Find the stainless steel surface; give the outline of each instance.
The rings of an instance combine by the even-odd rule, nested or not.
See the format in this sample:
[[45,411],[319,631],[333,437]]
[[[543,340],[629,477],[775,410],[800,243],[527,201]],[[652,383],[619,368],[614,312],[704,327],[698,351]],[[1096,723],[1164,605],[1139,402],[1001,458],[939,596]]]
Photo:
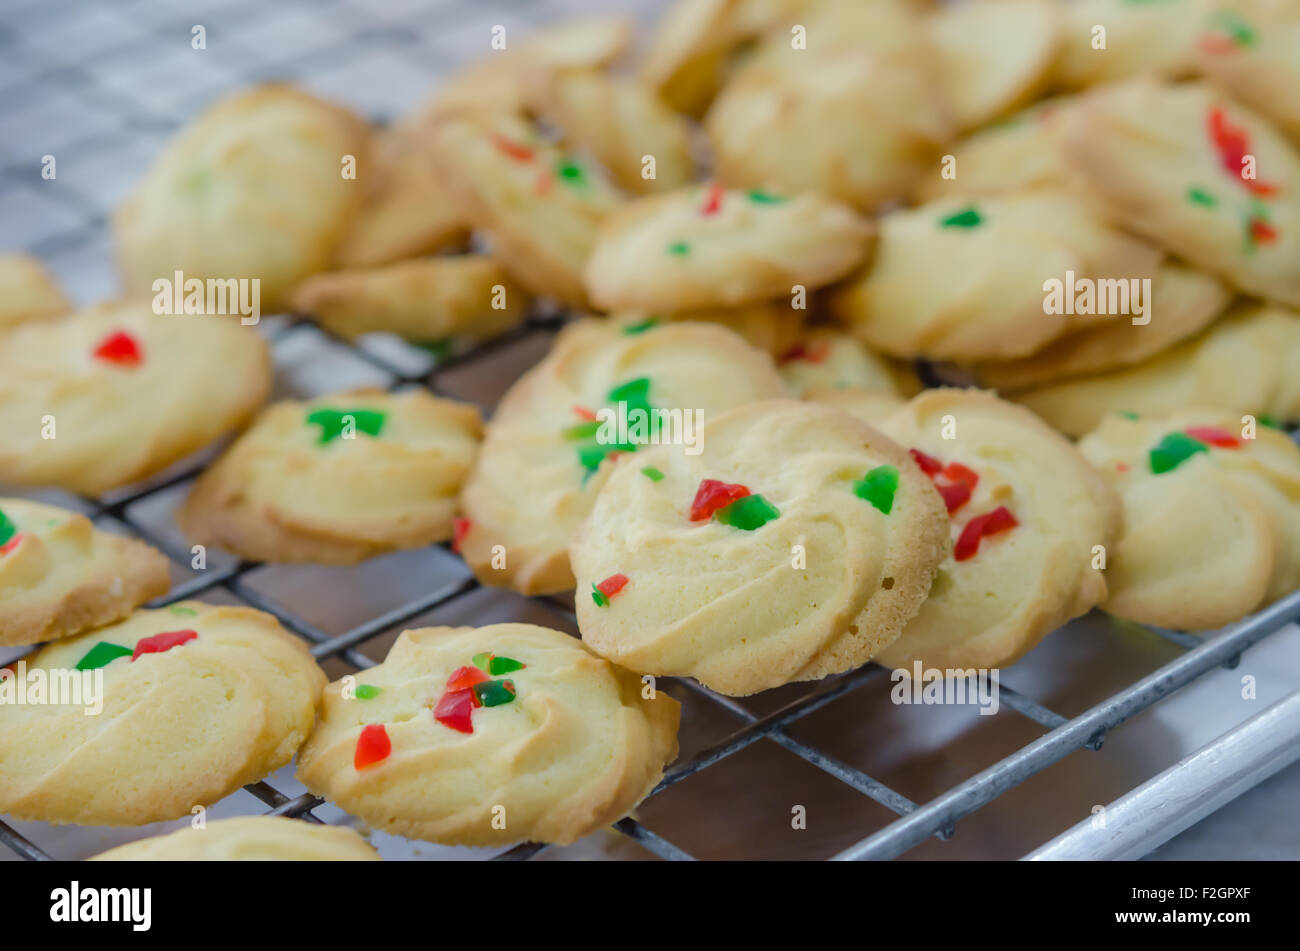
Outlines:
[[[505,851],[438,847],[375,833],[372,840],[388,858],[819,858],[897,854],[910,858],[1019,858],[1292,691],[1300,681],[1300,628],[1268,629],[1295,615],[1294,597],[1236,631],[1221,634],[1203,648],[1198,637],[1154,632],[1093,614],[1065,626],[1003,675],[1003,709],[990,718],[961,706],[909,707],[890,703],[888,679],[872,669],[733,701],[680,681],[664,687],[683,703],[682,751],[660,790],[629,820],[566,849],[526,845]],[[122,0],[91,5],[67,0],[9,0],[0,16],[0,246],[38,253],[81,302],[115,293],[105,216],[181,122],[210,100],[258,78],[285,77],[375,116],[392,117],[420,101],[441,74],[485,53],[487,29],[501,22],[516,36],[566,14],[630,8],[645,16],[658,10],[654,0],[612,4],[589,0],[391,0],[387,3],[221,0],[177,8],[166,0]],[[210,451],[150,483],[96,500],[42,492],[39,497],[86,512],[102,527],[142,534],[174,558],[172,600],[186,597],[263,607],[304,638],[332,677],[376,663],[406,626],[528,620],[574,632],[571,604],[480,589],[459,559],[442,547],[397,553],[350,568],[252,565],[211,551],[207,570],[194,572],[171,513]],[[470,355],[436,364],[426,352],[380,336],[351,348],[307,325],[271,318],[259,328],[274,343],[278,395],[309,396],[358,385],[423,386],[491,409],[510,382],[544,353],[557,322],[546,317]],[[136,829],[59,827],[27,822],[0,822],[0,858],[77,858],[185,824],[180,820]],[[308,794],[288,767],[211,807],[210,817],[270,811],[333,823],[356,821]],[[1215,846],[1235,857],[1256,856],[1282,822],[1295,826],[1300,775],[1294,768],[1296,793],[1257,817],[1257,827],[1233,826],[1234,844]],[[45,152],[59,155],[59,180],[44,181],[33,171]],[[200,22],[209,30],[206,52],[189,49],[190,28]],[[1243,698],[1240,677],[1256,680],[1256,699]],[[1090,750],[1088,742],[1109,729],[1103,748]],[[797,808],[807,815],[806,829],[790,821]],[[1241,653],[1239,668],[1217,667]],[[21,652],[0,650],[0,665]]]
[[1102,813],[1074,827],[1024,858],[1031,860],[1117,860],[1141,858],[1247,790],[1300,759],[1300,689],[1234,729],[1227,732],[1151,780],[1105,807]]

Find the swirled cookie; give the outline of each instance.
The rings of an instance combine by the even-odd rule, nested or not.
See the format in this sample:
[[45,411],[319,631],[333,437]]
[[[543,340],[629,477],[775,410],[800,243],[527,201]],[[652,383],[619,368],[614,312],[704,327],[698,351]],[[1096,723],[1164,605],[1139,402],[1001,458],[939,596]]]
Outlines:
[[1202,331],[1212,321],[1223,314],[1232,299],[1232,294],[1219,280],[1194,269],[1168,263],[1159,268],[1151,286],[1150,322],[1138,325],[1123,317],[1080,317],[1079,328],[1055,340],[1031,356],[1010,361],[988,361],[975,365],[981,384],[1007,392],[1139,363]]
[[1160,263],[1160,253],[1108,226],[1082,201],[1065,192],[1036,191],[977,200],[944,199],[913,209],[894,212],[882,218],[879,245],[873,262],[831,297],[831,310],[865,343],[896,356],[970,360],[1026,356],[1070,330],[1070,317],[1048,311],[1045,281],[1125,281],[1151,279]]
[[188,279],[259,280],[261,309],[270,314],[282,308],[292,287],[305,276],[327,268],[364,197],[364,185],[344,176],[349,155],[359,169],[366,164],[370,132],[362,119],[287,85],[270,84],[230,97],[209,108],[172,141],[114,217],[113,225],[123,283],[129,293],[148,294],[158,279],[172,280],[178,270]]
[[1062,96],[1039,102],[1000,121],[981,128],[950,146],[944,160],[918,180],[914,195],[918,202],[925,203],[938,199],[959,197],[974,198],[1039,189],[1068,190],[1071,186],[1071,173],[1060,152],[1055,131],[1061,112],[1070,108],[1077,97]]
[[785,395],[787,390],[770,357],[724,328],[703,323],[669,322],[638,328],[591,320],[568,326],[556,340],[549,355],[518,380],[504,396],[487,427],[480,455],[460,497],[465,518],[457,548],[482,582],[531,594],[565,591],[574,584],[567,546],[574,530],[590,510],[597,491],[612,470],[622,466],[640,469],[639,448],[674,438],[688,444],[698,442],[700,425],[722,412],[751,401]]
[[902,0],[825,0],[812,6],[803,21],[807,48],[797,48],[790,32],[774,31],[740,66],[713,103],[704,122],[715,153],[718,179],[730,186],[768,188],[785,193],[818,191],[866,210],[904,196],[953,131],[942,100],[935,62],[924,25]]
[[1065,88],[1074,89],[1141,76],[1149,76],[1176,79],[1191,75],[1196,69],[1196,44],[1212,0],[1163,0],[1147,3],[1130,0],[1072,0],[1061,5],[1064,24],[1061,54],[1055,69],[1055,81]]
[[868,249],[872,226],[847,206],[812,194],[784,197],[757,190],[744,192],[715,185],[690,187],[634,201],[603,223],[585,270],[586,291],[593,304],[607,310],[683,310],[712,307],[728,307],[790,295],[797,284],[808,291],[838,279],[860,263]]
[[97,530],[85,516],[53,506],[15,498],[0,498],[0,645],[32,644],[65,637],[120,619],[147,600],[166,594],[170,586],[169,562],[163,554],[138,541]]
[[531,86],[529,102],[535,112],[560,130],[566,142],[589,152],[600,162],[619,186],[633,193],[652,193],[677,188],[690,181],[694,164],[691,152],[691,131],[688,121],[668,107],[649,87],[632,79],[591,71],[542,71]]
[[145,301],[127,301],[99,306],[62,319],[23,324],[0,337],[0,483],[53,486],[92,495],[148,477],[244,424],[266,398],[271,386],[270,357],[266,343],[254,332],[225,317],[154,315]]
[[982,0],[978,3],[945,4],[928,18],[929,34],[935,47],[941,88],[954,120],[961,129],[975,128],[1035,98],[1048,83],[1061,44],[1060,8],[1054,0]]
[[378,861],[381,857],[357,832],[349,828],[321,824],[280,816],[249,816],[214,821],[200,828],[189,827],[172,833],[131,842],[91,857],[89,861]]
[[638,78],[658,92],[677,111],[696,117],[701,116],[720,88],[738,51],[764,33],[776,30],[787,22],[791,24],[814,6],[813,0],[679,0],[671,4],[656,24],[639,66]]
[[621,818],[652,790],[677,752],[678,703],[633,674],[599,658],[575,638],[540,626],[509,623],[477,628],[426,628],[402,632],[383,663],[358,675],[364,684],[333,683],[324,691],[322,719],[300,755],[298,777],[308,788],[383,831],[446,844],[493,845],[523,840],[568,844]]
[[1110,413],[1131,412],[1160,417],[1191,406],[1237,413],[1249,413],[1281,423],[1300,420],[1300,315],[1279,306],[1241,304],[1204,332],[1140,364],[1015,393],[1013,397],[1067,435],[1078,437],[1092,430]]
[[25,254],[0,254],[0,330],[28,321],[58,316],[71,310],[72,306],[53,279],[37,259]]
[[1197,60],[1208,81],[1273,121],[1296,142],[1300,142],[1300,4],[1293,0],[1214,0],[1213,9],[1197,47]]
[[456,496],[475,457],[482,426],[477,408],[414,389],[392,394],[377,390],[362,390],[319,397],[308,402],[286,401],[272,405],[234,445],[201,475],[176,517],[189,537],[204,544],[214,544],[249,559],[276,562],[352,563],[394,550],[422,546],[452,537]]
[[1091,91],[1062,118],[1061,133],[1067,159],[1106,212],[1117,222],[1247,293],[1300,307],[1300,153],[1257,114],[1203,84],[1163,85],[1143,79]]
[[1211,411],[1186,410],[1164,418],[1111,415],[1079,442],[1079,450],[1102,472],[1124,501],[1124,530],[1110,552],[1106,573],[1110,594],[1102,608],[1123,618],[1170,628],[1196,630],[1227,625],[1300,587],[1300,450],[1287,436],[1249,416]]
[[[272,616],[253,610],[187,601],[156,610],[140,610],[121,622],[44,647],[15,676],[14,687],[30,698],[28,703],[0,704],[0,810],[17,818],[49,822],[100,825],[137,825],[189,815],[194,806],[210,804],[288,763],[311,730],[325,677],[302,641],[283,630]],[[57,684],[82,686],[73,702],[29,702],[40,682],[49,701]]]
[[997,668],[1011,664],[1053,630],[1099,603],[1106,595],[1106,580],[1096,564],[1097,546],[1109,546],[1119,529],[1120,505],[1113,492],[1072,445],[1030,413],[987,392],[945,388],[922,392],[901,412],[882,423],[882,429],[909,449],[945,499],[954,544],[917,616],[877,658],[880,663],[909,670],[917,662],[930,669]]
[[903,448],[845,412],[811,403],[776,399],[749,404],[708,421],[700,454],[690,455],[675,446],[658,446],[611,473],[569,549],[578,586],[577,615],[584,641],[603,656],[645,674],[689,676],[724,694],[744,695],[794,681],[816,679],[861,665],[895,639],[920,607],[947,547],[948,522],[939,496]]
[[430,141],[417,123],[409,122],[376,133],[371,168],[358,171],[365,190],[364,201],[336,253],[334,265],[346,269],[375,267],[463,245],[468,237],[468,225],[434,169]]
[[626,51],[631,41],[632,31],[629,20],[616,17],[567,20],[534,32],[517,41],[505,34],[505,49],[494,49],[489,55],[451,77],[413,117],[414,123],[423,124],[449,113],[522,112],[527,108],[531,92],[530,86],[541,71],[595,70],[608,66]]
[[525,320],[532,297],[491,257],[480,255],[446,255],[401,262],[382,267],[329,272],[315,275],[302,283],[292,296],[291,307],[296,312],[310,315],[335,334],[352,339],[365,333],[388,332],[418,343],[436,342],[448,337],[482,340],[500,334]]
[[575,306],[586,306],[581,272],[593,247],[598,225],[624,201],[597,171],[543,139],[529,122],[508,114],[452,115],[437,120],[431,131],[436,164],[467,221],[491,238],[493,256],[530,290]]

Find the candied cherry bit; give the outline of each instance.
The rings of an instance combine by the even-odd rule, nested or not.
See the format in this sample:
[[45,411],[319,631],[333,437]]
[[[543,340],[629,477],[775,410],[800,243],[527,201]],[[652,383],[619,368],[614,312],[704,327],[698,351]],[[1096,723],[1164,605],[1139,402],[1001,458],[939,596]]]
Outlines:
[[1186,434],[1200,441],[1219,448],[1238,448],[1241,440],[1223,428],[1214,426],[1198,426],[1185,429]]
[[195,639],[199,636],[196,631],[187,629],[170,632],[163,632],[141,640],[136,644],[132,656],[132,662],[144,654],[153,653],[162,653]]
[[359,736],[354,754],[354,768],[359,771],[375,765],[387,759],[391,752],[391,742],[385,727],[381,724],[372,724],[364,727]]
[[446,691],[452,692],[469,688],[488,679],[488,675],[478,667],[472,666],[462,666],[452,673],[446,683]]
[[962,483],[974,489],[978,483],[980,477],[973,470],[958,462],[953,462],[945,467],[942,474],[952,482]]
[[437,721],[458,732],[469,734],[473,734],[472,711],[477,704],[474,689],[471,687],[463,689],[445,692],[434,709],[434,716]]
[[117,331],[108,335],[98,344],[93,352],[94,356],[102,361],[123,366],[138,366],[142,360],[142,353],[138,343],[131,335],[123,331]]
[[691,506],[690,521],[703,521],[711,518],[714,512],[750,494],[750,490],[743,485],[724,483],[718,480],[704,479],[700,484]]
[[913,459],[926,474],[932,476],[938,473],[943,469],[943,465],[935,458],[917,449],[913,448],[908,451]]
[[16,533],[2,545],[0,545],[0,556],[7,555],[17,548],[21,544],[25,537],[25,533]]
[[971,488],[967,483],[957,482],[949,484],[936,484],[935,487],[944,500],[947,510],[951,514],[960,508],[971,499]]
[[607,598],[611,598],[622,590],[627,584],[629,579],[624,573],[617,573],[605,579],[596,585],[597,589]]
[[451,552],[459,554],[461,550],[462,543],[472,527],[472,523],[470,519],[463,517],[457,517],[453,519],[453,529],[454,533],[451,548]]
[[711,216],[716,214],[720,211],[722,199],[724,192],[723,188],[719,185],[715,183],[710,185],[706,193],[705,199],[701,209],[701,214],[707,216]]

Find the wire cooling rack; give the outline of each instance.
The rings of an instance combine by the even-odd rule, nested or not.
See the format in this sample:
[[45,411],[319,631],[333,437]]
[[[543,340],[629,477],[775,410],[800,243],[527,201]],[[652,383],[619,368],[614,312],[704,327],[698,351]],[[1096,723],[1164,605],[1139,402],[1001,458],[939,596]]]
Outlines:
[[[259,78],[287,77],[376,114],[385,108],[355,98],[394,88],[394,74],[407,77],[411,102],[426,92],[438,69],[480,54],[462,49],[467,31],[500,21],[522,29],[595,4],[522,2],[499,5],[430,0],[400,0],[371,11],[347,2],[214,3],[199,13],[176,14],[160,0],[126,0],[60,15],[60,0],[42,0],[39,5],[7,12],[0,25],[0,197],[6,205],[0,240],[38,254],[84,299],[108,294],[111,279],[104,215],[170,132],[205,101]],[[931,838],[948,839],[958,821],[1078,750],[1099,751],[1108,732],[1219,666],[1234,666],[1242,653],[1300,616],[1300,592],[1210,637],[1132,626],[1144,636],[1182,652],[1074,717],[1063,715],[1002,683],[998,718],[1020,718],[1033,737],[986,768],[919,803],[820,745],[797,737],[798,724],[854,693],[883,688],[889,672],[875,665],[821,681],[765,710],[715,693],[691,681],[667,679],[669,692],[691,696],[727,722],[721,734],[670,766],[653,797],[768,740],[896,816],[838,852],[836,858],[881,859],[900,855]],[[272,614],[310,645],[311,652],[335,677],[376,664],[366,651],[410,621],[465,603],[484,591],[466,571],[438,583],[429,592],[401,598],[339,633],[268,593],[256,578],[265,565],[226,558],[201,571],[188,572],[189,549],[142,514],[182,489],[211,457],[207,452],[138,488],[73,502],[99,523],[127,530],[169,553],[178,582],[154,607],[189,597],[231,599]],[[394,341],[346,344],[304,320],[273,318],[261,326],[278,357],[309,337],[369,369],[389,390],[421,385],[440,395],[464,396],[455,378],[484,371],[505,351],[533,347],[538,354],[565,317],[540,313],[512,332],[464,352],[430,356]],[[130,86],[109,81],[132,62],[158,63],[160,46],[186,58],[192,23],[206,23],[216,62],[184,62],[185,83],[154,83],[147,68]],[[266,779],[245,788],[268,813],[321,823],[322,800],[308,793],[285,792]],[[630,816],[615,824],[616,831],[662,859],[691,860],[689,851]],[[50,851],[2,820],[0,842],[25,859],[49,859]],[[279,27],[301,50],[291,54],[276,40],[277,67],[269,70],[256,38],[270,36],[273,15],[291,20]],[[572,605],[554,597],[529,599],[561,629],[577,632]],[[55,187],[39,178],[39,160],[46,153],[60,156],[62,181]],[[548,847],[525,842],[496,854],[498,860],[524,860],[543,853]],[[694,730],[691,716],[683,719],[683,738]],[[390,112],[410,105],[387,100]]]

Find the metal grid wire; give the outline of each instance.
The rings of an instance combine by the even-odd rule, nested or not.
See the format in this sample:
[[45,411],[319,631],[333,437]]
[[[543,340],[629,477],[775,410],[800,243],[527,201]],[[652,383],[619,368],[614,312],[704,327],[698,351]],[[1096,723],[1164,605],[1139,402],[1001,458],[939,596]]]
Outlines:
[[[672,681],[711,704],[734,721],[734,729],[721,740],[670,767],[652,796],[765,739],[773,742],[894,813],[898,818],[839,853],[839,859],[892,859],[932,836],[948,839],[959,820],[1078,749],[1099,750],[1108,731],[1219,666],[1235,666],[1241,653],[1300,616],[1300,591],[1210,638],[1144,627],[1149,636],[1177,644],[1185,653],[1076,717],[1068,718],[999,683],[1000,715],[1026,718],[1046,731],[1030,743],[922,805],[845,762],[791,736],[788,727],[851,692],[887,676],[886,669],[873,664],[817,683],[808,693],[763,716],[688,679]],[[262,564],[239,560],[184,581],[151,607],[220,591],[276,617],[289,630],[306,639],[316,660],[334,659],[360,671],[377,663],[359,650],[366,643],[429,611],[453,604],[481,587],[473,577],[456,580],[334,636],[259,591],[246,577]],[[455,356],[437,358],[431,368],[411,372],[375,351],[332,338],[334,342],[388,377],[390,389],[421,385],[440,395],[450,394],[442,379],[452,370],[474,366],[502,347],[557,330],[564,317],[538,315],[516,330]],[[83,500],[92,519],[114,519],[182,564],[185,557],[130,514],[133,506],[193,478],[204,466],[199,461],[125,495]],[[56,195],[70,227],[24,245],[46,258],[75,253],[94,235],[102,234],[104,221],[101,205],[73,188],[61,187]],[[355,30],[328,48],[337,61],[392,47],[414,60],[428,54],[402,30],[371,23],[350,4],[328,2]],[[75,65],[35,74],[18,87],[0,87],[0,128],[7,95],[89,94],[90,74]],[[175,122],[160,122],[141,102],[114,102],[127,115],[116,131],[94,135],[72,144],[79,149],[120,149],[143,128],[170,130]],[[310,793],[291,797],[263,781],[244,788],[268,807],[267,814],[322,822],[312,811],[324,801]],[[692,860],[686,851],[629,816],[613,827],[661,859]],[[34,161],[0,167],[0,199],[32,185]],[[1,820],[0,842],[27,860],[47,860],[51,855]],[[116,50],[122,56],[146,55],[157,38],[156,30],[138,30]],[[438,0],[409,0],[413,9],[445,17],[471,5]],[[568,627],[577,626],[572,608],[544,596],[531,599]],[[315,326],[309,321],[295,319],[269,333],[273,346]],[[0,24],[0,59],[23,52],[17,32]],[[527,860],[547,847],[524,842],[493,857],[498,860]],[[255,20],[268,7],[260,3],[245,7],[235,4],[225,15]],[[538,21],[551,18],[550,4],[515,3],[511,10],[540,8]],[[329,17],[315,3],[306,5],[314,16]],[[318,63],[322,52],[315,50],[309,60]],[[159,0],[139,0],[127,9]]]

